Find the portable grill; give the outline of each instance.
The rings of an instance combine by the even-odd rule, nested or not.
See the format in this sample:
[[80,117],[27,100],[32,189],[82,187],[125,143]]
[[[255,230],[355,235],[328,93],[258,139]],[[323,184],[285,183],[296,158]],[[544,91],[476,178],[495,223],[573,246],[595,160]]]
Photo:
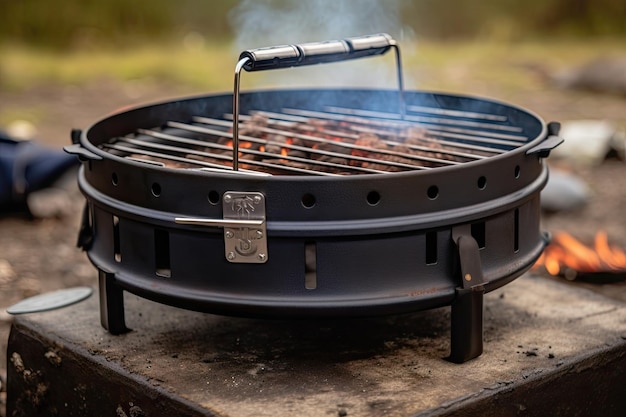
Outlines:
[[[299,318],[381,315],[452,305],[450,361],[462,362],[482,354],[482,295],[509,282],[530,268],[543,250],[547,238],[539,231],[539,195],[549,176],[543,160],[560,141],[557,122],[546,125],[539,117],[524,109],[487,99],[403,90],[399,48],[389,35],[380,34],[337,41],[265,48],[243,52],[235,70],[234,93],[194,97],[131,109],[109,116],[83,132],[74,130],[68,152],[77,154],[83,162],[78,183],[87,200],[78,242],[98,269],[102,326],[115,334],[125,332],[123,290],[145,298],[188,309],[231,315]],[[396,55],[399,90],[349,89],[306,89],[239,92],[240,70],[252,71],[328,62],[383,54],[392,48]]]

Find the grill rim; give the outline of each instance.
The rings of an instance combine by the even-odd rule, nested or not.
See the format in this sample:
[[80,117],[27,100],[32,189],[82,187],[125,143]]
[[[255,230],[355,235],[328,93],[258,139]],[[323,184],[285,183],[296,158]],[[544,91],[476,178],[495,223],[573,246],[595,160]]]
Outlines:
[[[347,220],[314,220],[306,219],[292,220],[276,219],[272,217],[272,210],[268,212],[267,230],[273,236],[308,236],[313,237],[372,234],[393,233],[446,226],[457,223],[467,223],[504,212],[533,198],[535,193],[543,188],[548,180],[548,169],[544,167],[541,174],[530,185],[523,188],[520,192],[507,194],[497,200],[491,199],[476,205],[467,205],[447,210],[434,210],[430,212],[401,216],[386,216]],[[116,199],[100,191],[91,184],[83,168],[80,168],[78,181],[81,191],[95,204],[117,215],[150,223],[156,226],[193,230],[198,230],[198,226],[178,224],[173,225],[172,220],[180,215],[191,216],[197,215],[197,211],[171,212],[130,204]],[[200,215],[211,216],[211,212],[201,211]],[[215,217],[219,217],[216,211]]]
[[[129,106],[107,115],[82,132],[80,139],[80,144],[95,155],[102,158],[123,159],[128,163],[143,167],[148,164],[126,159],[102,150],[92,142],[92,136],[101,129],[106,132],[109,125],[114,124],[119,117],[130,117],[136,113],[152,110],[156,111],[162,106],[173,106],[177,103],[191,103],[196,101],[221,99],[233,97],[231,93],[204,94],[181,97]],[[525,143],[507,152],[487,158],[489,160],[500,157],[514,151],[531,149],[540,139],[545,137],[547,133],[546,123],[539,115],[528,109],[497,99],[467,94],[453,94],[444,92],[415,90],[405,90],[406,94],[432,95],[444,99],[454,99],[469,100],[502,107],[507,109],[521,112],[532,118],[541,125],[541,131]],[[291,94],[312,93],[337,93],[345,95],[352,95],[356,93],[386,94],[397,95],[397,90],[390,89],[344,88],[283,88],[281,89],[260,89],[247,91],[241,94],[242,99],[254,95],[265,95],[277,93]],[[128,131],[124,133],[117,133],[107,132],[106,136],[110,138],[132,133],[138,128],[152,129],[155,125],[146,124],[145,126],[134,126],[132,131]],[[460,166],[482,162],[478,160],[460,164]],[[275,177],[300,177],[302,176],[286,174]],[[165,167],[155,167],[175,171],[181,171],[180,169]],[[367,176],[389,175],[372,173]],[[437,170],[455,167],[436,167]],[[198,115],[189,113],[190,118]],[[394,172],[393,175],[402,174],[402,172]],[[188,123],[189,119],[181,122]]]
[[[546,139],[548,129],[542,119],[525,109],[498,101],[469,96],[443,95],[453,100],[468,99],[513,109],[530,118],[539,134],[523,145],[503,153],[479,160],[425,170],[334,177],[285,175],[266,176],[246,175],[227,171],[217,172],[161,167],[126,159],[100,149],[86,137],[96,134],[101,138],[106,133],[114,137],[121,133],[110,126],[119,118],[125,118],[125,124],[132,124],[132,131],[143,127],[141,118],[147,113],[163,112],[162,106],[177,107],[182,117],[189,119],[197,114],[189,112],[189,107],[196,105],[194,99],[207,108],[216,100],[229,100],[231,96],[227,94],[198,96],[133,107],[114,113],[98,122],[80,135],[80,144],[92,160],[82,166],[86,184],[112,201],[158,210],[164,213],[177,213],[184,216],[221,216],[220,208],[206,203],[206,190],[215,186],[218,192],[258,190],[268,195],[268,222],[308,222],[324,220],[367,220],[435,213],[459,207],[456,183],[479,177],[487,170],[496,181],[479,192],[464,191],[460,194],[465,200],[461,206],[470,207],[505,197],[514,202],[526,198],[533,192],[542,188],[547,180],[547,173],[541,155],[528,155],[529,151]],[[409,207],[402,207],[405,202],[397,195],[390,196],[395,203],[385,200],[376,207],[367,207],[355,216],[353,202],[357,201],[362,204],[361,198],[374,188],[386,190],[399,184],[412,189],[419,196],[411,195],[406,202]],[[395,98],[396,90],[360,89],[288,89],[284,90],[260,90],[251,94],[289,95],[295,93],[347,94],[351,96],[355,91],[365,95],[384,93]],[[311,210],[295,203],[287,209],[278,205],[289,189],[289,198],[299,200],[303,189],[312,192],[342,196],[331,201],[323,201]],[[180,194],[173,198],[164,193],[157,199],[149,192],[149,185],[153,182],[172,185],[174,189],[183,184],[189,190],[182,205]],[[434,182],[441,184],[442,193],[435,199],[426,198],[427,188]],[[111,185],[110,172],[118,172],[122,186]],[[430,95],[439,100],[439,93],[414,91],[406,94]],[[513,169],[516,165],[521,167],[521,178],[513,178]],[[281,213],[281,217],[272,217],[274,213]]]

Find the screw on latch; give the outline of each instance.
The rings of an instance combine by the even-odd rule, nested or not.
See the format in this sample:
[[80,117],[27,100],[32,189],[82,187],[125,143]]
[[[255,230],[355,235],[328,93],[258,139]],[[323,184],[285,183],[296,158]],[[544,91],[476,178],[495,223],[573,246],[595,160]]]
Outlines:
[[227,255],[227,259],[232,261],[233,260],[234,260],[236,256],[234,252],[229,252]]
[[225,232],[225,237],[229,239],[233,238],[234,237],[234,233],[231,231],[229,230]]
[[263,238],[263,231],[259,230],[257,230],[255,234],[257,239],[259,239]]
[[258,254],[258,259],[261,261],[265,261],[266,257],[266,254],[262,253]]
[[257,195],[253,197],[254,204],[259,204],[261,201],[261,197]]
[[224,197],[224,202],[229,203],[232,201],[232,196],[230,194],[226,194]]

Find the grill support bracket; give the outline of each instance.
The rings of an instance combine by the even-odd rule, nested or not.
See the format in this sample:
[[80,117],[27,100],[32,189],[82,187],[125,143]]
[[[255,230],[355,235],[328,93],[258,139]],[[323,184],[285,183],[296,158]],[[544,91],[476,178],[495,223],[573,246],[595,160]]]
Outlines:
[[467,224],[452,229],[452,238],[458,250],[460,273],[462,286],[456,288],[454,300],[451,305],[451,353],[447,359],[454,363],[462,363],[481,355],[483,351],[483,299],[486,283],[484,279],[479,246],[471,234],[471,228]]

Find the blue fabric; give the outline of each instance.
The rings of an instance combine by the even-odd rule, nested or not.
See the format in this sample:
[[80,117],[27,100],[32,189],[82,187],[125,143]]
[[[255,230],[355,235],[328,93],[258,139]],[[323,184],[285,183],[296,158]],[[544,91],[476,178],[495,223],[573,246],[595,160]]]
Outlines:
[[59,150],[47,148],[33,141],[18,141],[11,138],[5,133],[0,130],[0,211],[15,210],[21,210],[26,208],[26,198],[29,193],[48,187],[71,167],[78,164],[76,157]]

